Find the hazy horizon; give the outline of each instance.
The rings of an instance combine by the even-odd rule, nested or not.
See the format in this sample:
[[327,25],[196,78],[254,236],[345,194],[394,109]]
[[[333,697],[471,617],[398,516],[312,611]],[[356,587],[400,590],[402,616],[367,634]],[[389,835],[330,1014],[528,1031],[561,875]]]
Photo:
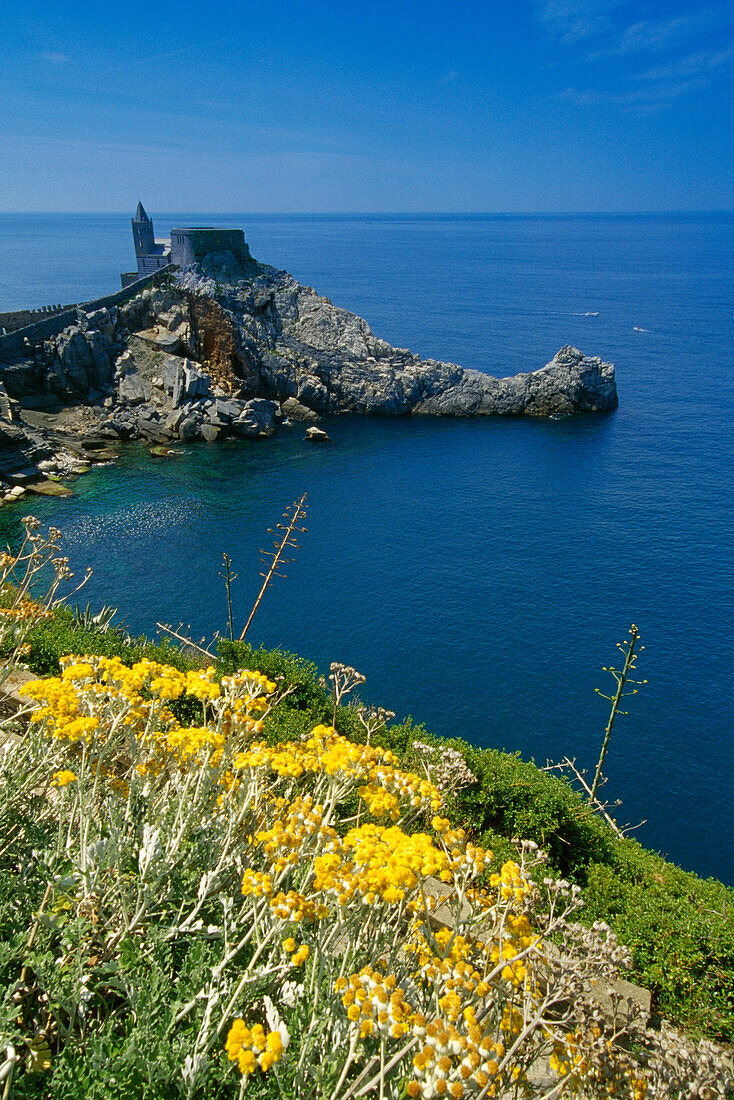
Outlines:
[[[630,217],[709,216],[734,215],[734,207],[651,210],[647,209],[603,210],[479,210],[460,211],[456,210],[432,211],[390,210],[358,211],[336,210],[314,211],[302,210],[296,211],[225,209],[200,209],[158,210],[151,207],[147,211],[153,219],[195,213],[256,218],[369,218],[408,217],[425,219],[436,218],[464,218],[519,217]],[[71,216],[128,216],[132,219],[134,213],[134,209],[61,210],[35,209],[0,210],[0,216],[35,216],[48,215]]]

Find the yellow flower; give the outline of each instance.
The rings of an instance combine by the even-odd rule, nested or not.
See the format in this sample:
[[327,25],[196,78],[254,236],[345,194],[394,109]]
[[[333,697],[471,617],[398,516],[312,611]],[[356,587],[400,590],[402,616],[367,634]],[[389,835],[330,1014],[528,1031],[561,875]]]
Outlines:
[[279,1032],[270,1032],[266,1036],[261,1025],[254,1025],[251,1031],[242,1019],[236,1019],[230,1029],[225,1044],[225,1049],[230,1060],[237,1063],[244,1077],[253,1073],[258,1064],[265,1073],[283,1054],[283,1045]]
[[59,788],[64,787],[77,780],[77,776],[71,771],[67,770],[63,770],[55,773],[52,778],[51,785]]
[[310,952],[309,946],[304,943],[291,957],[291,964],[296,967],[301,966],[308,959]]

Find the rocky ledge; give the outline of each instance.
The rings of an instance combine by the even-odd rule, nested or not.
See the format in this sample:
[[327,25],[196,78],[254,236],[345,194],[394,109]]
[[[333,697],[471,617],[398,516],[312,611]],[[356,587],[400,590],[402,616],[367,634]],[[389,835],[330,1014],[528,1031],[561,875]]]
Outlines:
[[571,347],[564,347],[541,369],[505,378],[420,356],[375,337],[365,320],[340,308],[283,272],[259,264],[255,276],[225,283],[214,256],[200,269],[182,275],[168,287],[147,288],[125,305],[77,313],[77,323],[1,367],[0,377],[15,408],[25,418],[30,450],[78,436],[91,440],[89,450],[99,450],[105,440],[140,438],[159,445],[174,440],[216,440],[227,436],[260,437],[271,435],[281,423],[344,412],[366,415],[513,416],[555,417],[614,409],[617,403],[614,367]]

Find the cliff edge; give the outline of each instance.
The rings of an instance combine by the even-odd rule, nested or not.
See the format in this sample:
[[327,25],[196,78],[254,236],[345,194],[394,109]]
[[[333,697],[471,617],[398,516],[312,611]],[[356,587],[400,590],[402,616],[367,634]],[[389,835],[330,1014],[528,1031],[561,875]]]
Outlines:
[[568,346],[560,350],[551,362],[540,369],[503,379],[453,364],[419,356],[406,349],[398,348],[375,336],[365,320],[335,305],[286,273],[267,268],[257,278],[232,287],[218,297],[210,279],[189,275],[182,280],[194,296],[215,296],[236,327],[245,361],[256,369],[267,395],[282,400],[293,398],[318,413],[348,412],[385,415],[427,414],[447,416],[501,415],[564,416],[579,411],[602,411],[616,408],[617,396],[614,367]]
[[614,365],[565,346],[542,368],[505,378],[420,356],[376,337],[365,320],[336,306],[283,271],[257,264],[257,272],[233,282],[226,255],[211,254],[199,268],[146,287],[128,301],[95,302],[93,310],[78,306],[73,324],[36,340],[30,327],[21,343],[13,333],[17,354],[4,356],[0,376],[16,408],[14,446],[18,431],[36,431],[28,446],[37,448],[46,440],[57,453],[79,436],[97,453],[105,440],[140,438],[156,444],[201,439],[211,442],[228,436],[267,437],[286,419],[315,420],[322,414],[559,417],[579,412],[601,412],[617,407]]

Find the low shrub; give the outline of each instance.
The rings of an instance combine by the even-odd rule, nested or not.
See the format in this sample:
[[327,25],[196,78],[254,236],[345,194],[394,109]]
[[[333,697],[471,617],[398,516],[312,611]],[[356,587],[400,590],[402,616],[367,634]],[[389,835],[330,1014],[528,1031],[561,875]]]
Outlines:
[[[421,745],[459,754],[474,777],[474,782],[442,791],[446,815],[504,861],[514,858],[513,838],[522,837],[538,843],[549,856],[547,875],[567,878],[582,888],[585,905],[581,918],[591,925],[595,919],[606,919],[632,951],[632,977],[651,990],[655,1009],[692,1032],[734,1043],[734,889],[685,873],[631,840],[618,840],[563,779],[552,776],[514,755],[435,737],[409,719],[392,725],[376,711],[366,720],[364,711],[342,699],[338,705],[313,664],[286,651],[255,649],[247,643],[219,640],[216,664],[218,677],[244,666],[257,667],[278,686],[279,700],[271,707],[261,736],[270,744],[303,740],[316,725],[331,723],[354,743],[382,747],[395,753],[403,767],[425,776],[433,774]],[[22,659],[36,675],[58,675],[65,654],[82,651],[97,657],[118,658],[128,665],[144,660],[167,664],[181,672],[191,671],[206,658],[181,650],[168,641],[155,644],[144,638],[133,639],[113,626],[103,632],[53,601],[67,570],[53,533],[45,540],[29,519],[25,539],[16,556],[4,556],[0,568],[0,653],[7,661],[0,680]],[[168,703],[172,716],[183,725],[196,723],[201,702],[185,693]],[[43,598],[32,598],[33,585],[45,569],[49,579]],[[29,820],[23,826],[29,839],[38,824]]]
[[[632,1014],[603,1012],[586,993],[589,982],[609,982],[628,957],[607,926],[574,923],[580,888],[544,875],[545,857],[528,840],[503,864],[442,815],[442,790],[427,777],[402,768],[395,754],[377,745],[357,744],[321,723],[304,739],[271,744],[263,737],[266,717],[290,696],[260,671],[217,676],[214,668],[185,671],[145,659],[128,666],[115,656],[62,657],[62,675],[26,684],[22,691],[36,705],[28,733],[7,742],[0,758],[0,922],[6,934],[0,954],[4,995],[0,1009],[0,1076],[6,1096],[194,1098],[255,1096],[332,1100],[494,1096],[659,1098],[726,1097],[726,1072],[714,1048],[646,1029]],[[469,780],[461,756],[413,740],[409,751],[455,793]],[[171,707],[185,698],[199,703],[196,724],[181,725]]]

